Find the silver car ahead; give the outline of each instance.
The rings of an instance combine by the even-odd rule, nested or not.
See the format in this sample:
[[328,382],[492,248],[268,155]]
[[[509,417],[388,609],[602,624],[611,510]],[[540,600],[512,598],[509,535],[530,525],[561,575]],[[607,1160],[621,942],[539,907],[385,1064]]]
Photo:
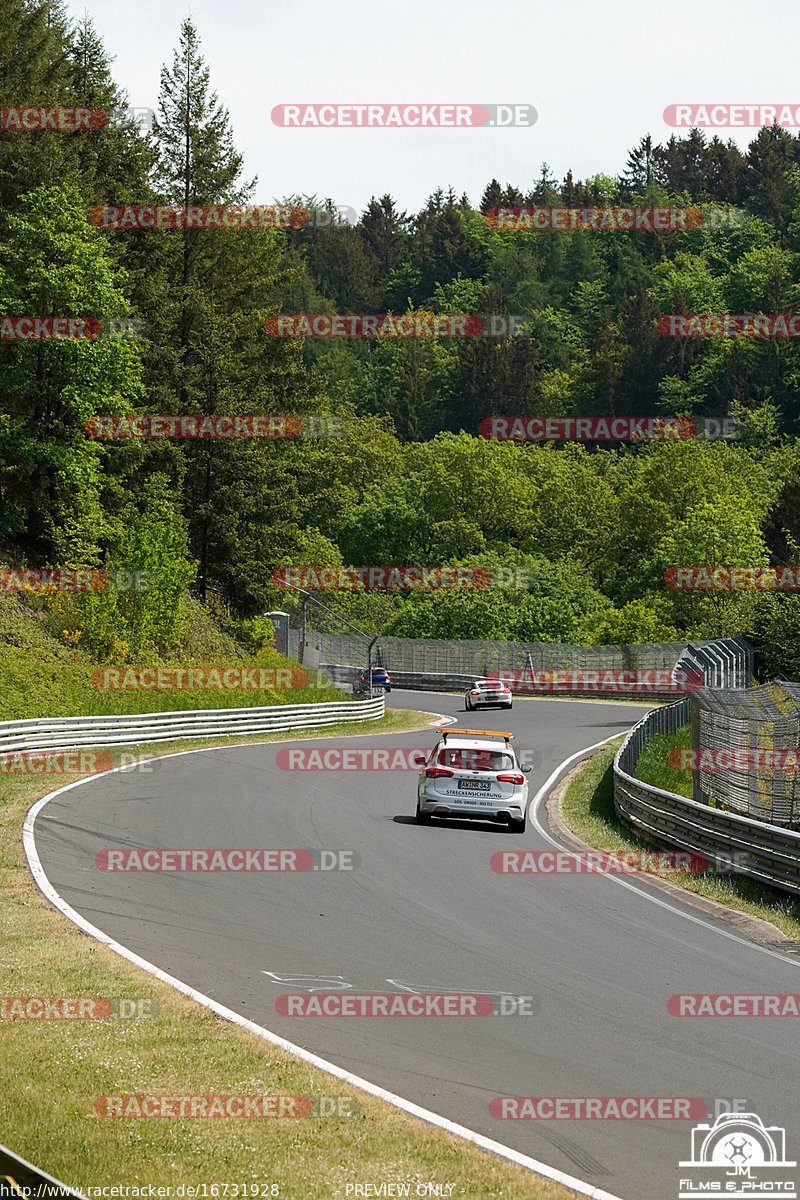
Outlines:
[[465,691],[465,706],[468,711],[472,711],[480,707],[497,705],[511,709],[513,705],[513,698],[510,688],[500,680],[478,679]]
[[[433,748],[419,777],[416,816],[417,823],[426,824],[434,817],[486,820],[507,823],[512,831],[521,833],[525,830],[528,800],[528,783],[525,776],[532,770],[530,766],[520,766],[511,744],[513,734],[459,729],[439,729],[440,739]],[[500,745],[490,738],[504,738],[504,745]]]

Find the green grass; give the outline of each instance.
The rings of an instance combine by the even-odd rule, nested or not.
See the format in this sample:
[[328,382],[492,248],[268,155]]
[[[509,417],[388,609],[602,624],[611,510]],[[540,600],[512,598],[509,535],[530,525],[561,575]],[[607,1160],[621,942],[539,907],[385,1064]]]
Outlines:
[[[562,818],[569,829],[593,848],[610,853],[644,849],[652,852],[653,846],[630,833],[617,819],[613,799],[613,757],[621,742],[621,738],[591,758],[569,784],[562,798]],[[709,876],[675,873],[668,876],[670,882],[688,891],[772,923],[791,940],[800,940],[800,902],[742,876]],[[653,774],[643,781],[650,782],[662,778],[666,758],[663,747],[652,755]],[[667,783],[659,782],[655,786],[667,787]]]
[[692,771],[672,768],[667,760],[672,749],[691,749],[691,724],[687,723],[674,734],[655,734],[645,745],[636,765],[635,778],[654,786],[692,799]]

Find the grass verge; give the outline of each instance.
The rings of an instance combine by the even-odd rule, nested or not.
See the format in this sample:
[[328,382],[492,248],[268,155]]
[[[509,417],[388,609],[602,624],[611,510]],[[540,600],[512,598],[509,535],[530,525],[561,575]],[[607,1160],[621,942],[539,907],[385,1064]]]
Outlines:
[[[593,848],[610,853],[618,853],[634,850],[652,850],[653,846],[627,831],[617,819],[613,799],[613,757],[622,741],[620,737],[606,749],[593,756],[568,785],[562,797],[561,808],[562,819],[570,830]],[[709,876],[675,873],[668,876],[670,882],[688,891],[715,901],[744,913],[771,922],[791,940],[800,940],[800,902],[742,876]],[[656,766],[656,773],[644,781],[655,782],[655,778],[663,779],[661,768],[679,776],[665,765],[667,756],[662,752],[654,751],[651,757]],[[662,780],[654,785],[677,790]]]
[[636,765],[635,777],[645,783],[692,799],[692,772],[671,767],[667,759],[673,749],[691,749],[691,724],[687,723],[675,733],[656,734],[646,743]]
[[[4,1103],[0,1123],[0,1142],[57,1178],[81,1190],[105,1185],[134,1187],[187,1186],[220,1185],[217,1195],[230,1197],[279,1195],[284,1200],[345,1196],[345,1184],[409,1184],[412,1197],[418,1184],[443,1184],[441,1195],[567,1200],[576,1194],[405,1114],[386,1103],[345,1084],[203,1008],[80,932],[46,902],[34,885],[21,847],[21,829],[25,813],[38,796],[76,777],[1,776],[0,781],[0,919],[3,927],[2,972],[4,996],[152,998],[159,1014],[149,1020],[0,1020],[0,1060],[3,1064]],[[350,1117],[285,1119],[111,1119],[94,1114],[97,1097],[122,1094],[355,1096],[359,1110]],[[392,733],[428,728],[423,714],[393,709],[381,721],[295,732],[299,738]],[[290,731],[241,739],[204,739],[136,747],[141,758],[185,749],[285,740],[294,736]],[[109,750],[117,762],[131,747]]]

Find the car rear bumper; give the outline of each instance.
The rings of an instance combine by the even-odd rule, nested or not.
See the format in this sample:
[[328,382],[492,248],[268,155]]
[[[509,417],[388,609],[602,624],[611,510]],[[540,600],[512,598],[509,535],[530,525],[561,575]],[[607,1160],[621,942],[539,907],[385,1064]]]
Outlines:
[[420,811],[425,815],[504,822],[523,820],[525,806],[520,802],[498,801],[490,805],[481,806],[464,804],[455,799],[431,801],[420,795],[419,800]]
[[520,822],[523,816],[521,809],[492,810],[486,809],[463,809],[441,804],[421,804],[420,808],[425,815],[442,818],[476,820],[507,824],[511,822]]

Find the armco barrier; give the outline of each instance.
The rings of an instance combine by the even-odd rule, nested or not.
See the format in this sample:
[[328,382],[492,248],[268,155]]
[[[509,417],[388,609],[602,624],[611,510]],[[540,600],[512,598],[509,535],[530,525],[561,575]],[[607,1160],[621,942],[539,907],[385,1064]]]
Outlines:
[[7,1147],[0,1145],[0,1197],[8,1196],[14,1200],[24,1200],[28,1197],[49,1197],[53,1200],[69,1200],[73,1197],[80,1200],[83,1194],[61,1183],[53,1177],[11,1151]]
[[742,874],[795,896],[800,896],[800,833],[714,808],[641,782],[632,776],[645,743],[656,733],[675,732],[690,719],[690,701],[687,697],[677,703],[651,712],[630,731],[615,757],[613,767],[615,808],[621,822],[633,832],[647,841],[700,853],[713,862],[729,866],[732,873]]
[[315,728],[346,722],[360,722],[382,717],[385,710],[383,694],[377,698],[363,702],[353,701],[230,709],[178,711],[156,713],[11,721],[0,723],[0,753],[34,749],[60,750],[88,746],[124,745],[218,736],[243,735],[300,728]]

